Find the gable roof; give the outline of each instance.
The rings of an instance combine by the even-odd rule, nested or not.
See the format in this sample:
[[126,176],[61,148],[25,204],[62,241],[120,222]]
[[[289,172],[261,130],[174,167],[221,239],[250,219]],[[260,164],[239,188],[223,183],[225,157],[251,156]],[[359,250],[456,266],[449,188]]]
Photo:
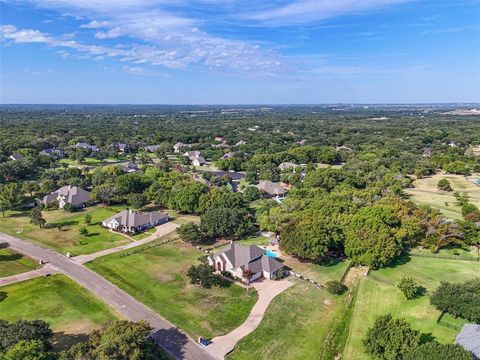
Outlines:
[[473,353],[476,358],[480,358],[480,325],[476,324],[465,324],[460,332],[456,338],[456,343],[460,345],[465,349]]
[[72,186],[68,185],[69,186],[64,186],[60,188],[56,191],[46,196],[42,199],[42,203],[47,204],[52,202],[57,201],[58,197],[62,197],[63,201],[70,204],[75,205],[83,204],[90,200],[90,193],[76,186]]
[[74,147],[78,148],[82,148],[87,149],[93,151],[97,151],[100,149],[96,146],[94,146],[84,142],[78,142]]
[[139,170],[137,165],[135,163],[129,162],[128,163],[121,166],[121,170],[126,173],[128,173],[135,172]]
[[234,267],[240,267],[243,265],[248,264],[252,260],[260,257],[264,254],[264,250],[257,246],[253,245],[246,246],[240,245],[234,242],[231,242],[228,247],[221,252],[214,255],[219,255],[223,253],[230,262]]
[[127,209],[122,211],[103,221],[103,223],[108,223],[115,220],[122,226],[128,228],[142,226],[148,224],[152,224],[160,220],[168,217],[168,215],[160,211],[142,212],[134,211],[130,209]]
[[217,253],[213,254],[213,257],[217,257],[223,255],[227,258],[234,268],[248,269],[255,273],[262,271],[272,272],[283,268],[283,264],[273,258],[266,255],[265,250],[255,245],[243,246],[231,241],[228,247]]
[[272,182],[268,180],[264,181],[261,181],[257,186],[258,189],[267,193],[271,195],[281,195],[285,194],[285,190],[281,184],[279,183]]
[[201,156],[196,156],[198,157],[194,157],[192,160],[192,162],[197,161],[198,161],[199,164],[205,164],[206,162],[205,158],[204,158]]
[[56,157],[59,156],[63,157],[65,155],[65,151],[61,149],[51,148],[41,150],[39,154],[41,155],[48,156],[52,156]]
[[10,156],[11,159],[16,161],[18,160],[22,160],[24,157],[24,155],[17,153],[15,153],[11,155]]

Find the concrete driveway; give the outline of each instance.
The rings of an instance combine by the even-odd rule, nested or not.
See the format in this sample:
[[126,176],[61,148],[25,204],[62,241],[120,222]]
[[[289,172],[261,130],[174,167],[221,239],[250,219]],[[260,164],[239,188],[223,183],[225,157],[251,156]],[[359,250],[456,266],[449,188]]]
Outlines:
[[271,301],[278,295],[293,285],[291,282],[285,279],[278,281],[263,279],[263,281],[257,281],[251,285],[257,290],[259,298],[245,322],[240,326],[228,334],[214,338],[211,344],[206,348],[209,353],[216,358],[222,359],[229,353],[234,350],[236,343],[256,329],[260,323]]

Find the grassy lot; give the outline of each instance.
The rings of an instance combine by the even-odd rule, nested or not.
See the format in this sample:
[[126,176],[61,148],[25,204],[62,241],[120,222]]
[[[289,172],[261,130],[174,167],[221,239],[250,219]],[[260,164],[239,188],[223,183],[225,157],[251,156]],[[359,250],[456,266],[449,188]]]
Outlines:
[[[460,319],[454,319],[448,316],[443,318],[442,323],[448,323],[450,327],[435,323],[440,314],[429,302],[428,292],[435,290],[442,281],[451,281],[460,282],[480,275],[480,263],[476,262],[443,259],[439,258],[410,257],[410,259],[405,259],[405,263],[393,267],[371,272],[368,278],[361,280],[356,302],[348,340],[343,354],[345,359],[358,360],[370,358],[363,351],[362,340],[365,336],[367,330],[378,316],[389,313],[396,317],[403,317],[411,324],[413,328],[423,333],[430,334],[442,343],[449,343],[453,342],[464,321]],[[428,294],[419,298],[407,301],[396,285],[403,276],[411,276],[422,286],[426,288]]]
[[454,205],[456,200],[455,199],[452,192],[445,192],[437,190],[437,182],[442,179],[447,179],[450,181],[452,189],[455,191],[468,193],[471,202],[479,207],[480,207],[480,187],[469,181],[465,176],[457,175],[448,175],[444,173],[439,173],[432,176],[417,180],[415,180],[413,184],[416,188],[404,190],[410,197],[410,199],[416,203],[423,205],[428,205],[439,210],[447,217],[453,219],[461,218],[460,208]]
[[49,277],[42,277],[6,286],[0,288],[0,318],[10,321],[16,321],[22,319],[30,320],[39,319],[49,322],[56,334],[56,340],[60,342],[59,347],[79,340],[81,334],[86,334],[117,317],[106,305],[76,283],[62,275],[54,275]]
[[14,275],[36,269],[38,268],[38,264],[32,259],[24,255],[7,248],[0,248],[0,277],[4,277]]
[[[209,338],[227,333],[237,327],[245,320],[258,297],[254,290],[247,295],[245,289],[235,285],[223,288],[204,289],[190,284],[186,272],[191,265],[197,262],[202,253],[179,240],[132,255],[124,257],[114,254],[97,259],[86,265],[142,302],[191,335],[196,336],[200,335]],[[160,239],[178,236],[175,232]]]
[[[101,226],[101,221],[107,218],[122,209],[121,207],[112,207],[97,206],[93,207],[88,207],[78,212],[68,213],[63,210],[44,211],[43,215],[47,222],[47,226],[41,229],[29,223],[28,212],[9,212],[7,217],[0,221],[0,231],[9,234],[25,239],[40,243],[63,253],[70,252],[74,255],[87,254],[127,243],[130,241],[123,236],[109,231]],[[92,217],[92,224],[87,226],[84,223],[84,216],[89,213]],[[86,236],[79,234],[79,229],[86,226],[90,234]],[[56,224],[64,224],[61,231],[56,228]]]
[[325,338],[333,320],[341,309],[339,305],[340,297],[335,297],[304,282],[297,281],[295,285],[276,297],[269,306],[261,323],[257,329],[238,343],[235,350],[227,358],[231,360],[272,359],[318,359],[324,345]]
[[459,248],[460,247],[445,248],[438,251],[438,253],[432,253],[431,250],[427,249],[416,248],[411,250],[410,253],[413,255],[422,255],[430,257],[447,258],[453,258],[469,260],[478,260],[477,249],[473,246],[469,246],[471,247]]

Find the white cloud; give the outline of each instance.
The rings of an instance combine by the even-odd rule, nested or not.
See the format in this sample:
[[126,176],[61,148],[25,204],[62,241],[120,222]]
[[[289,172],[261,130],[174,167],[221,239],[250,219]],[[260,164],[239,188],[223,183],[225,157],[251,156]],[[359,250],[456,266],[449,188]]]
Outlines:
[[407,2],[412,0],[294,0],[283,6],[273,6],[268,9],[249,13],[245,15],[245,18],[262,22],[273,25],[288,25],[312,22],[347,14],[352,14],[381,8],[388,5]]
[[15,26],[11,25],[0,25],[0,39],[5,39],[14,41],[16,43],[43,43],[48,42],[48,37],[38,30],[26,29],[21,30],[17,30]]
[[89,23],[80,25],[80,28],[94,29],[107,27],[109,25],[107,21],[100,21],[94,20],[90,22]]

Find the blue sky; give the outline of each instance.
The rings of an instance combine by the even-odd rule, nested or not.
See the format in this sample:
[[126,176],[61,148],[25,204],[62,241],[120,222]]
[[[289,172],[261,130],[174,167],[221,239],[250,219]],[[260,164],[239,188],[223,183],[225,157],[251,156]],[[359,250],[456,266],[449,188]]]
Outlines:
[[0,103],[121,103],[196,104],[357,103],[480,102],[480,1],[442,0],[136,0],[0,0]]

